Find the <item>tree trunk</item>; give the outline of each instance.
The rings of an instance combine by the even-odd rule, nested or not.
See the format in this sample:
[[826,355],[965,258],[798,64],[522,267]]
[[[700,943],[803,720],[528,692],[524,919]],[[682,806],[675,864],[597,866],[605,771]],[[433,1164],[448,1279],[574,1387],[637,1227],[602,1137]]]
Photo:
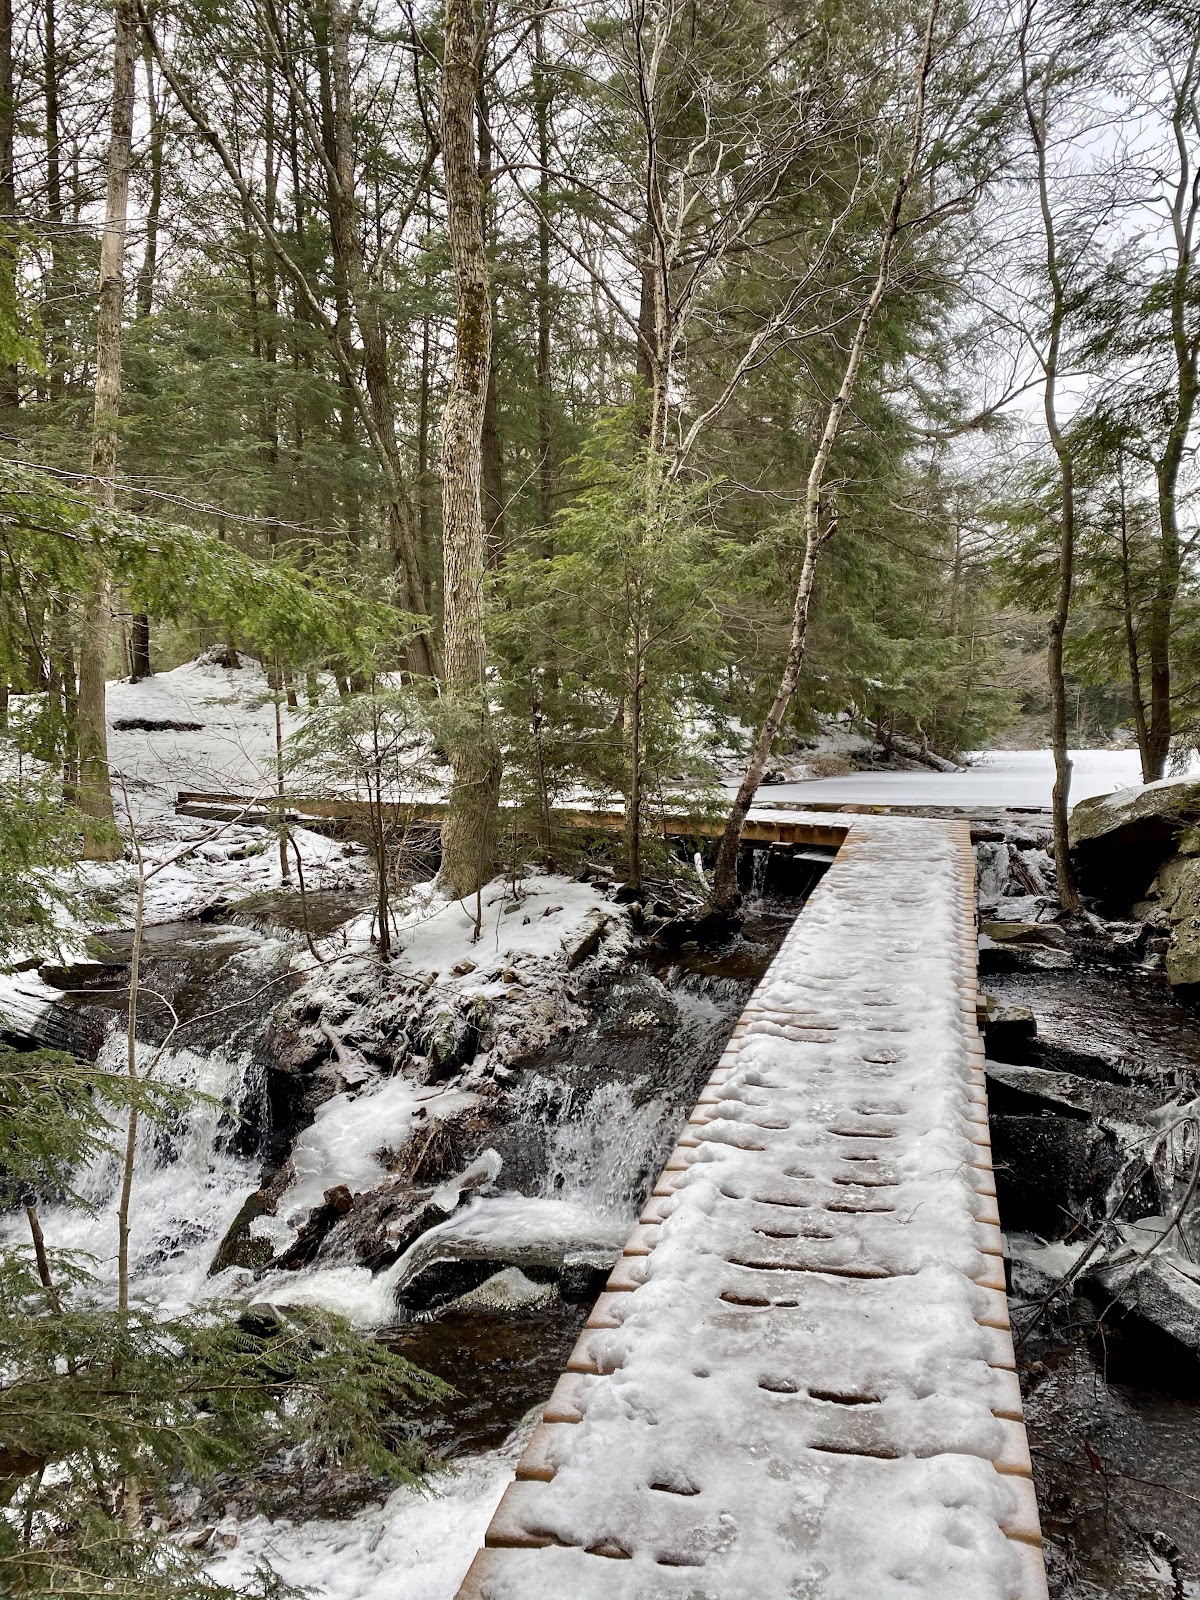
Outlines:
[[490,372],[485,399],[481,439],[482,467],[481,487],[485,522],[485,553],[489,570],[498,569],[503,562],[506,538],[505,529],[505,497],[496,372],[493,364]]
[[59,252],[63,215],[59,123],[59,73],[55,8],[54,0],[45,0],[43,79],[47,183],[47,216],[50,227],[49,255],[50,264],[42,314],[46,337],[47,394],[52,404],[61,398],[66,360],[64,345],[64,319],[59,297]]
[[[363,357],[363,373],[375,431],[390,469],[388,512],[393,568],[402,577],[408,610],[416,615],[428,612],[428,604],[417,552],[411,501],[404,483],[403,465],[396,431],[386,331],[365,267],[359,221],[354,203],[355,181],[352,92],[349,51],[351,16],[338,0],[328,0],[328,7],[333,96],[333,173],[330,180],[331,238],[359,328]],[[428,633],[417,633],[409,644],[409,666],[414,673],[429,677],[436,675],[436,655]]]
[[[125,252],[131,155],[137,25],[136,0],[116,0],[111,115],[104,231],[101,240],[99,308],[97,328],[95,402],[91,466],[97,498],[106,509],[116,505],[117,428],[121,398],[122,327]],[[91,859],[112,859],[119,853],[108,768],[106,721],[106,681],[110,624],[110,591],[107,576],[98,574],[91,592],[85,597],[79,654],[78,730],[80,762],[78,804],[85,817],[85,854]]]
[[640,889],[642,881],[641,841],[642,837],[643,779],[644,637],[640,615],[636,615],[631,632],[627,663],[627,688],[623,719],[623,734],[627,752],[628,784],[624,827],[628,884],[635,889]]
[[[162,119],[155,82],[153,53],[149,33],[143,32],[143,60],[148,110],[151,183],[143,256],[136,287],[136,318],[139,322],[149,318],[153,310],[157,268],[158,236],[163,186],[163,142]],[[130,682],[137,683],[153,675],[151,663],[151,625],[149,615],[143,612],[133,615],[130,646]]]
[[[333,77],[329,39],[329,19],[325,8],[318,4],[311,9],[316,58],[321,134],[329,166],[338,171],[338,144],[334,113]],[[353,464],[356,436],[356,417],[353,394],[348,373],[342,370],[339,374],[340,391],[339,439],[344,463],[349,475],[345,488],[344,503],[349,542],[357,549],[361,543],[361,511],[359,494],[353,479]],[[344,348],[350,349],[352,341],[352,318],[343,247],[344,223],[340,212],[341,198],[337,182],[331,181],[327,170],[326,179],[327,203],[335,245],[333,256],[333,281],[336,337]],[[332,226],[335,213],[338,217],[337,227]]]
[[152,675],[150,655],[150,626],[149,617],[143,613],[134,614],[132,621],[130,648],[130,682],[135,683],[140,682]]
[[827,465],[847,407],[852,399],[871,324],[888,288],[891,261],[906,196],[913,182],[923,141],[926,88],[932,65],[934,33],[941,0],[931,1],[917,75],[912,134],[906,166],[896,186],[882,237],[876,281],[859,318],[840,388],[831,402],[822,435],[807,480],[804,499],[805,554],[794,604],[788,653],[778,689],[756,739],[751,758],[736,795],[720,841],[707,910],[720,917],[734,913],[741,898],[737,883],[737,862],[741,830],[758,789],[775,738],[796,686],[806,650],[807,626],[816,566],[822,547],[836,531],[836,518],[822,526],[822,489]]
[[1139,643],[1134,619],[1126,494],[1123,459],[1119,468],[1121,568],[1123,622],[1128,665],[1131,704],[1144,784],[1153,781],[1153,768],[1142,688]]
[[1200,388],[1200,341],[1192,334],[1196,229],[1200,214],[1200,174],[1192,173],[1188,142],[1195,129],[1195,73],[1200,42],[1194,34],[1185,69],[1171,79],[1175,94],[1171,125],[1180,164],[1170,210],[1174,257],[1170,293],[1171,352],[1176,386],[1174,411],[1155,474],[1160,538],[1159,569],[1146,629],[1150,676],[1149,747],[1153,777],[1163,777],[1169,756],[1172,731],[1172,687],[1171,652],[1173,617],[1182,575],[1181,549],[1178,522],[1178,478],[1185,458]]
[[442,477],[445,681],[451,704],[449,747],[453,778],[448,813],[443,826],[441,880],[447,891],[461,898],[474,893],[491,872],[501,759],[488,708],[482,594],[485,565],[485,543],[481,501],[482,433],[491,354],[491,312],[474,120],[485,40],[479,35],[472,0],[446,0],[444,62],[440,107],[441,133],[456,314],[453,372],[442,420]]
[[[482,426],[482,494],[485,529],[485,548],[489,569],[497,569],[502,564],[505,542],[505,501],[502,446],[499,424],[498,386],[494,349],[490,363]],[[492,161],[493,150],[485,88],[481,85],[477,100],[479,167],[484,240],[490,286],[493,278]],[[496,321],[496,307],[492,304],[493,328]]]
[[[16,111],[13,70],[13,0],[0,0],[0,313],[17,329],[17,283],[19,248],[14,160]],[[19,399],[19,375],[16,359],[0,362],[0,433],[11,436],[14,431]]]
[[1028,0],[1020,35],[1023,103],[1037,164],[1038,196],[1045,246],[1045,267],[1051,294],[1050,326],[1044,364],[1043,407],[1047,433],[1059,467],[1059,534],[1055,602],[1048,629],[1048,668],[1051,697],[1051,743],[1056,774],[1052,792],[1052,818],[1058,898],[1064,910],[1078,909],[1079,901],[1070,859],[1068,822],[1071,767],[1068,748],[1067,705],[1063,652],[1072,594],[1075,527],[1074,457],[1072,447],[1063,434],[1057,417],[1057,387],[1067,303],[1055,221],[1051,204],[1046,146],[1049,86],[1043,75],[1039,105],[1034,106],[1027,52],[1028,31],[1034,0]]
[[425,213],[426,229],[423,244],[423,288],[421,350],[417,429],[417,474],[416,479],[418,522],[417,531],[419,555],[427,557],[432,544],[431,517],[431,500],[433,489],[430,470],[430,446],[431,394],[433,370],[432,355],[432,315],[433,275],[428,246],[432,225],[430,192],[427,187],[425,195]]
[[535,360],[538,444],[538,500],[539,520],[543,529],[549,529],[552,518],[552,461],[551,298],[549,133],[551,93],[544,57],[544,13],[539,11],[534,20],[534,64],[533,73],[538,165],[538,200],[537,223],[538,253],[536,302],[537,306],[537,338]]
[[159,226],[162,202],[164,169],[163,121],[154,74],[153,52],[149,34],[143,34],[143,57],[149,125],[150,189],[143,257],[137,280],[136,299],[138,320],[144,320],[152,314],[157,267]]

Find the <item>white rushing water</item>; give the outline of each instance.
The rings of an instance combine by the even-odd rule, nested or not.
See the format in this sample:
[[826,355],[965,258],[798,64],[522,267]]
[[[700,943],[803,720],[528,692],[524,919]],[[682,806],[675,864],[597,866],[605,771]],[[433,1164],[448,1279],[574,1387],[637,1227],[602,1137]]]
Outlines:
[[265,1560],[284,1580],[303,1587],[321,1600],[452,1600],[483,1537],[529,1434],[528,1422],[499,1448],[460,1461],[453,1473],[435,1479],[426,1491],[398,1488],[383,1505],[371,1505],[347,1520],[271,1521],[261,1516],[240,1524],[228,1519],[217,1531],[237,1539],[236,1548],[220,1553],[208,1566],[214,1578],[229,1585],[251,1578],[257,1563]]
[[[189,1310],[205,1297],[209,1287],[208,1270],[214,1252],[247,1195],[258,1183],[258,1164],[232,1151],[236,1122],[247,1088],[248,1056],[180,1049],[164,1051],[154,1073],[156,1081],[189,1090],[198,1097],[163,1126],[141,1118],[132,1195],[130,1280],[131,1296],[168,1316]],[[102,1298],[116,1298],[117,1209],[121,1176],[120,1157],[115,1153],[97,1159],[80,1176],[76,1188],[91,1205],[91,1212],[54,1203],[42,1206],[41,1221],[48,1245],[84,1254]],[[126,1034],[115,1028],[102,1047],[98,1064],[115,1073],[125,1070]],[[10,1214],[1,1220],[5,1237],[15,1243],[27,1243],[26,1223],[22,1214]],[[139,1041],[137,1058],[144,1071],[157,1052]],[[115,1111],[116,1145],[123,1146],[124,1113]]]
[[[637,1010],[646,993],[634,985],[611,1049],[612,1068],[634,1072],[628,1082],[610,1076],[607,1060],[580,1084],[550,1076],[528,1075],[510,1103],[512,1149],[530,1158],[525,1176],[498,1171],[499,1192],[469,1195],[389,1268],[377,1273],[347,1261],[255,1279],[241,1268],[208,1278],[214,1252],[259,1179],[259,1160],[238,1153],[238,1114],[252,1108],[262,1086],[241,1038],[227,1049],[164,1051],[154,1076],[200,1096],[165,1126],[141,1126],[132,1203],[132,1293],[167,1316],[219,1297],[321,1305],[370,1330],[395,1320],[397,1294],[429,1263],[453,1255],[514,1262],[505,1275],[533,1304],[548,1291],[520,1276],[520,1262],[601,1264],[617,1254],[683,1114],[694,1062],[709,1057],[728,1014],[712,997],[673,986],[668,1066],[647,1068],[626,1041],[663,1023]],[[451,1600],[482,1538],[528,1432],[526,1425],[498,1449],[464,1459],[423,1492],[404,1489],[344,1520],[223,1522],[218,1531],[234,1544],[213,1553],[212,1576],[235,1583],[264,1559],[285,1579],[308,1586],[322,1600]],[[456,1088],[427,1089],[398,1076],[328,1102],[295,1146],[296,1177],[268,1231],[290,1232],[327,1185],[339,1181],[364,1190],[384,1176],[379,1150],[399,1147],[414,1130],[470,1104],[474,1097]],[[115,1298],[119,1158],[114,1154],[95,1162],[78,1181],[92,1213],[44,1203],[42,1222],[51,1245],[88,1254],[101,1296]],[[102,1048],[101,1065],[123,1071],[126,1035],[116,1027]],[[0,1223],[13,1239],[22,1238],[23,1217]],[[155,1052],[139,1043],[139,1062],[146,1067]]]

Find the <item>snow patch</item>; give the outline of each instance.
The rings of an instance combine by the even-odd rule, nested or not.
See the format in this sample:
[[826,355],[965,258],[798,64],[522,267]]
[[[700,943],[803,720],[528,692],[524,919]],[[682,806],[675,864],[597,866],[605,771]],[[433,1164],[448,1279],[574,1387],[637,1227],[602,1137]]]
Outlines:
[[[760,790],[761,800],[792,802],[800,806],[812,802],[873,805],[961,806],[1049,810],[1054,776],[1053,760],[1049,750],[972,752],[967,770],[947,773],[928,770],[851,773],[845,776],[765,786]],[[1072,771],[1071,802],[1139,785],[1140,763],[1136,750],[1081,749],[1071,751]],[[1200,757],[1193,755],[1191,771],[1200,770]]]

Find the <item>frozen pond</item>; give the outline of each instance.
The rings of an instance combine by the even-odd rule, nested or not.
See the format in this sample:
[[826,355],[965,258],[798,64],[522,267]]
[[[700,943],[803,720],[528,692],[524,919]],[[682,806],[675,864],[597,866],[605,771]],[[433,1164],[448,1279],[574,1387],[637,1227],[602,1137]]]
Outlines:
[[[758,804],[785,801],[803,805],[813,802],[1046,809],[1050,806],[1054,772],[1050,750],[1025,751],[973,751],[967,771],[946,773],[931,770],[860,772],[838,777],[763,785],[758,792]],[[1072,751],[1072,801],[1141,784],[1140,760],[1136,750],[1085,749]],[[1191,770],[1200,769],[1200,762],[1194,757]]]

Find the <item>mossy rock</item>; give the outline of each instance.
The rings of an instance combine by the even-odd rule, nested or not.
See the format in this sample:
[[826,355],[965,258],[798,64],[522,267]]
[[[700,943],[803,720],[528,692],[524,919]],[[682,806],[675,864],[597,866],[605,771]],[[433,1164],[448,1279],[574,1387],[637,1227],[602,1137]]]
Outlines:
[[1081,890],[1114,906],[1125,906],[1144,897],[1160,866],[1178,851],[1182,841],[1193,840],[1200,845],[1200,780],[1171,780],[1080,801],[1071,813],[1069,838]]
[[981,923],[980,932],[997,944],[1050,947],[1061,950],[1066,948],[1067,942],[1064,930],[1055,924],[1045,924],[988,920]]
[[1200,856],[1175,856],[1163,866],[1156,881],[1157,900],[1167,914],[1170,926],[1170,941],[1165,958],[1167,977],[1172,986],[1178,988],[1200,988]]
[[272,1258],[274,1250],[270,1240],[252,1235],[251,1227],[254,1220],[267,1213],[266,1200],[261,1190],[256,1190],[247,1197],[219,1245],[209,1269],[209,1276],[215,1276],[230,1267],[254,1269],[266,1265]]
[[480,1029],[475,1007],[470,1007],[465,1014],[443,1008],[436,1013],[426,1027],[419,1041],[437,1081],[451,1076],[474,1059],[480,1045]]

